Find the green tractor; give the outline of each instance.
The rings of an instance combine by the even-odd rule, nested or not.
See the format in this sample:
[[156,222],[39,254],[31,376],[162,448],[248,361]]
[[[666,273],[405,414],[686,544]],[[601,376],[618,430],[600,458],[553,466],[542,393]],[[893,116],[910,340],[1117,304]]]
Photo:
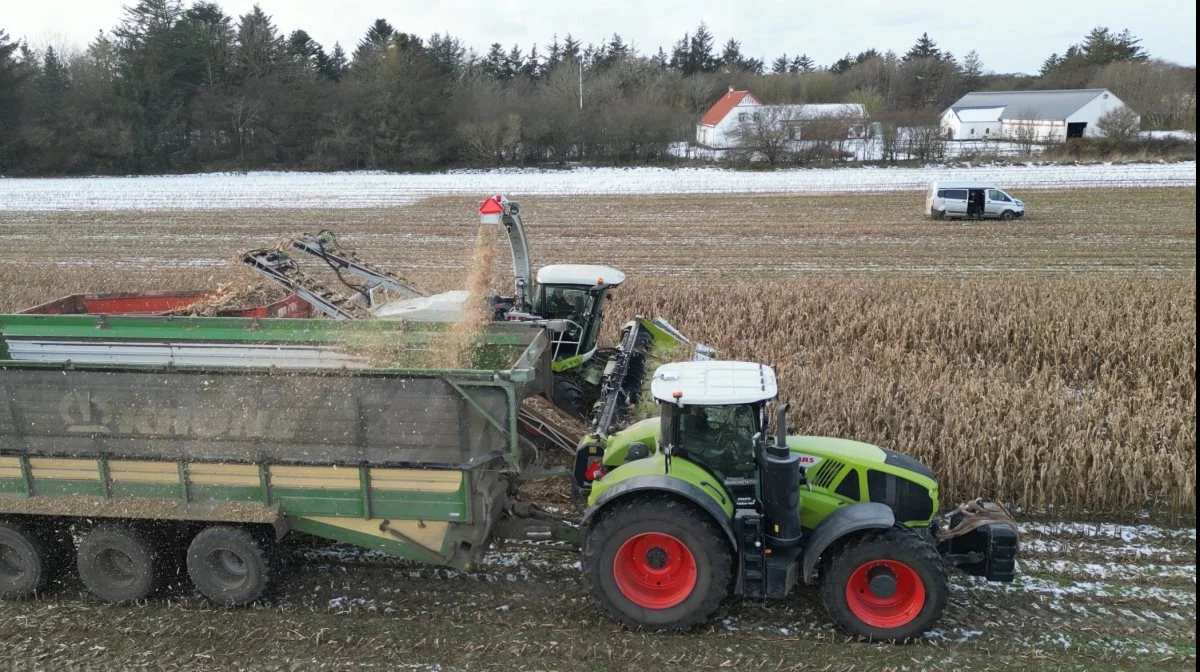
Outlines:
[[919,636],[935,623],[948,600],[947,569],[954,566],[996,582],[1013,580],[1017,542],[1015,524],[994,504],[975,508],[993,514],[965,522],[960,512],[945,529],[937,517],[938,485],[932,473],[918,461],[891,450],[844,439],[787,435],[784,403],[775,408],[774,439],[768,443],[768,404],[778,395],[774,371],[763,364],[722,361],[695,361],[663,365],[654,373],[650,388],[661,414],[606,436],[602,425],[578,448],[574,469],[575,486],[587,497],[583,567],[589,591],[608,614],[629,627],[681,631],[705,621],[729,593],[747,598],[784,597],[799,583],[817,586],[831,619],[845,633],[874,640],[897,641]]

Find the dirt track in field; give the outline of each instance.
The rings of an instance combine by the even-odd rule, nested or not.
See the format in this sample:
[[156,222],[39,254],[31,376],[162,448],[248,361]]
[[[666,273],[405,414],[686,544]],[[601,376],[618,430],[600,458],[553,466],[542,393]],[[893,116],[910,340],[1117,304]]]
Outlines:
[[551,670],[850,669],[1195,669],[1196,531],[1151,526],[1024,525],[1019,580],[1013,585],[992,584],[960,575],[952,578],[950,607],[928,640],[898,647],[846,641],[832,629],[814,590],[806,589],[783,601],[727,601],[705,628],[686,634],[646,634],[627,631],[605,619],[583,594],[574,551],[517,542],[497,549],[470,573],[438,569],[336,546],[294,548],[291,571],[271,600],[243,609],[216,608],[181,589],[137,606],[99,604],[72,582],[37,600],[0,603],[0,666],[11,662],[13,670],[38,669],[284,669]]

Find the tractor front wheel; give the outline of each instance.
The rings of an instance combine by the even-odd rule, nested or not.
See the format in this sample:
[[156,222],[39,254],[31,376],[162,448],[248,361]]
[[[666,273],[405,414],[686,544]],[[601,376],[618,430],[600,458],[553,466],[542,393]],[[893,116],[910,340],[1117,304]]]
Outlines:
[[684,502],[666,497],[634,497],[627,501],[614,503],[588,531],[583,550],[583,565],[585,582],[590,592],[607,614],[630,628],[683,631],[706,620],[726,595],[731,578],[731,558],[726,539],[707,514]]
[[901,641],[921,636],[940,616],[946,604],[948,590],[944,564],[932,545],[911,531],[895,527],[880,533],[870,534],[850,542],[826,559],[823,566],[821,590],[823,601],[830,616],[839,629],[848,634],[876,641]]

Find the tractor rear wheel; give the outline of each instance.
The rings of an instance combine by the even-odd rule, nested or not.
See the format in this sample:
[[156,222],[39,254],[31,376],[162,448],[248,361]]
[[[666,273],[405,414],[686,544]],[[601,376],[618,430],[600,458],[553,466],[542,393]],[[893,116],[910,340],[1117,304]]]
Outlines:
[[934,546],[910,530],[894,527],[885,531],[866,535],[850,542],[827,558],[823,566],[821,590],[823,601],[830,616],[839,629],[848,634],[876,641],[901,641],[921,636],[940,616],[946,604],[948,591],[944,565]]
[[584,542],[583,565],[585,582],[590,592],[606,613],[629,628],[683,631],[705,621],[715,610],[727,593],[731,575],[731,557],[726,539],[708,515],[677,499],[660,497],[635,497],[615,504],[590,529]]

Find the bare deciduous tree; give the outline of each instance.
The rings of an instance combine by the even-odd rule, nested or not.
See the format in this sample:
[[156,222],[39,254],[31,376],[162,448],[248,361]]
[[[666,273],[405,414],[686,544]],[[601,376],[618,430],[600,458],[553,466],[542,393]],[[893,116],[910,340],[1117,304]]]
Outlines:
[[742,158],[749,159],[759,157],[771,164],[775,164],[786,158],[794,145],[798,135],[797,126],[799,120],[794,107],[786,106],[765,106],[753,112],[747,112],[731,135],[738,146],[738,153]]
[[1133,110],[1126,106],[1119,106],[1102,115],[1096,122],[1096,127],[1104,137],[1116,140],[1131,140],[1137,136],[1139,127],[1139,117]]

